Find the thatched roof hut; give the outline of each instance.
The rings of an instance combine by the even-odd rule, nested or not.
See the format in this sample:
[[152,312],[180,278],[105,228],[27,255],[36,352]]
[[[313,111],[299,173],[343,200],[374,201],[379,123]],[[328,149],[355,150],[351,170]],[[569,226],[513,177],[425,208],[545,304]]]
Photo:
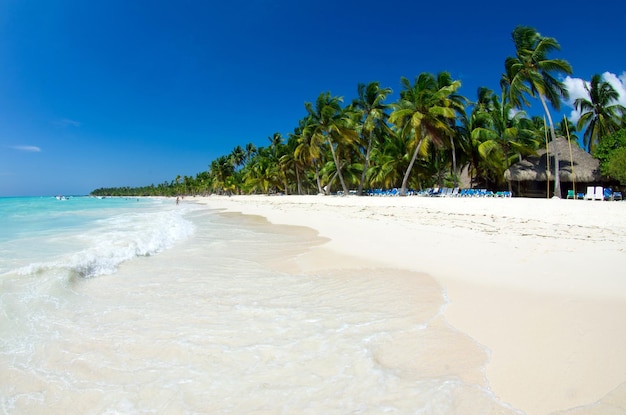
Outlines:
[[[553,181],[554,167],[554,157],[555,151],[558,151],[559,157],[559,168],[560,180],[564,182],[589,183],[601,181],[601,176],[599,166],[599,160],[595,158],[579,147],[576,143],[572,143],[571,148],[572,157],[570,157],[570,147],[567,139],[563,137],[557,137],[557,139],[549,143],[548,148],[550,167],[547,167],[547,160],[545,147],[537,151],[537,155],[527,157],[526,159],[515,164],[505,171],[504,177],[508,181],[535,181],[544,182],[548,181],[548,169],[550,176],[550,181]],[[572,169],[572,160],[573,162],[573,172]]]

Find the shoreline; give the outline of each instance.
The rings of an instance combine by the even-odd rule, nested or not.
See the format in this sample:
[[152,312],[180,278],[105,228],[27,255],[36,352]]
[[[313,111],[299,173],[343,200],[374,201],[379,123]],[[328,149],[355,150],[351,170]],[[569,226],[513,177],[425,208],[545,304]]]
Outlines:
[[[250,196],[188,198],[184,200],[202,203],[212,208],[264,217],[273,224],[304,226],[315,230],[329,242],[314,249],[326,250],[390,267],[425,273],[433,277],[443,288],[448,300],[444,315],[450,324],[490,350],[492,358],[485,369],[492,392],[503,401],[532,415],[548,414],[595,403],[619,387],[611,397],[613,407],[626,408],[626,335],[617,316],[626,315],[626,279],[619,277],[626,251],[626,203],[533,199],[389,197],[269,196]],[[588,414],[603,408],[601,403],[589,408]],[[315,267],[312,260],[307,267]]]

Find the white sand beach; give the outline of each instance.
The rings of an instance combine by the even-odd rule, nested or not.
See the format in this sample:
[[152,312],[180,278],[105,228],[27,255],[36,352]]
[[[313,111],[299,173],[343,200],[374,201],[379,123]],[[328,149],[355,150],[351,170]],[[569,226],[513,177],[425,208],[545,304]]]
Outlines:
[[[530,415],[559,414],[626,414],[626,269],[626,203],[512,198],[346,197],[314,196],[211,196],[184,200],[205,203],[211,208],[262,216],[272,223],[310,227],[329,240],[292,265],[310,269],[352,267],[356,264],[390,267],[429,274],[443,287],[449,301],[444,314],[449,323],[487,348],[491,355],[485,372],[490,388],[499,399]],[[330,253],[343,255],[345,265],[334,254],[332,263],[328,263]]]

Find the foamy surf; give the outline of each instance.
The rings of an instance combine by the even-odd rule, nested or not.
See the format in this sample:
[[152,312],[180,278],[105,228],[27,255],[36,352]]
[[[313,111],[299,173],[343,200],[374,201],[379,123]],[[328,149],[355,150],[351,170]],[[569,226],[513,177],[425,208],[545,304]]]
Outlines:
[[[28,244],[37,243],[41,248],[37,254],[46,260],[39,262],[33,262],[15,269],[11,272],[24,276],[31,275],[40,275],[48,273],[61,274],[65,273],[71,276],[79,276],[85,278],[114,273],[119,265],[125,261],[138,257],[157,254],[190,236],[193,232],[193,224],[183,217],[188,209],[153,210],[124,212],[93,221],[83,228],[68,229],[57,229],[33,241],[27,240]],[[56,251],[60,246],[62,253]],[[41,252],[47,248],[49,252]]]
[[[346,269],[308,274],[283,272],[267,265],[321,242],[314,235],[290,231],[237,216],[221,216],[205,209],[187,213],[196,230],[190,237],[157,254],[120,262],[117,272],[96,278],[81,279],[68,290],[22,303],[28,295],[23,287],[15,287],[10,299],[21,308],[3,308],[9,322],[2,330],[0,366],[6,368],[0,381],[0,407],[4,413],[85,413],[90,414],[209,413],[398,414],[519,414],[493,397],[483,376],[488,351],[445,323],[441,313],[445,300],[440,287],[428,276],[388,269]],[[119,221],[120,229],[132,227],[132,222]]]

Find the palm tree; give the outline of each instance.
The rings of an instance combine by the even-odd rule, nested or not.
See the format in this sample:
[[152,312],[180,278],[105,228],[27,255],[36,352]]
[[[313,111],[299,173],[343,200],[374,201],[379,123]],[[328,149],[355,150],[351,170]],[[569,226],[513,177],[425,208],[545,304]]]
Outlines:
[[211,178],[209,172],[205,171],[201,172],[199,172],[196,176],[196,181],[198,184],[198,192],[204,194],[208,191],[211,182]]
[[[560,59],[548,59],[548,53],[560,49],[558,42],[553,38],[541,36],[534,28],[523,26],[517,26],[512,33],[513,42],[516,48],[516,56],[505,58],[505,73],[502,78],[501,84],[507,88],[510,101],[515,107],[520,108],[524,105],[528,105],[525,94],[534,97],[538,96],[548,119],[552,141],[556,138],[553,121],[546,102],[549,102],[556,110],[560,110],[560,98],[568,98],[568,92],[563,83],[554,76],[564,74],[572,74],[572,68],[567,61]],[[555,154],[554,197],[560,197],[561,193],[559,173],[559,161],[558,154]]]
[[602,138],[620,129],[622,125],[622,118],[626,113],[626,108],[618,103],[619,93],[614,89],[610,83],[603,81],[600,74],[596,74],[592,76],[590,84],[584,83],[585,89],[589,95],[589,99],[583,98],[576,99],[574,103],[576,109],[581,112],[581,116],[577,123],[577,127],[580,132],[585,125],[588,125],[583,136],[584,144],[589,152],[593,152],[598,144],[601,142]]
[[243,165],[246,159],[246,154],[242,147],[238,145],[232,150],[232,151],[229,156],[230,159],[232,164],[236,171],[237,169]]
[[234,172],[234,168],[229,156],[220,156],[211,162],[209,172],[213,179],[214,186],[216,191],[222,191],[226,190],[229,186],[229,181]]
[[180,183],[182,179],[181,175],[177,175],[175,179],[176,186],[176,192],[179,196],[181,194]]
[[283,142],[283,138],[281,134],[279,132],[275,132],[271,137],[267,137],[270,142],[270,147],[274,156],[276,159],[278,148]]
[[576,142],[578,139],[577,133],[578,129],[577,126],[573,124],[570,120],[565,117],[555,126],[555,129],[557,136],[567,137],[569,135],[570,139]]
[[476,113],[482,112],[483,113],[488,113],[491,109],[492,102],[494,93],[495,92],[490,89],[486,87],[482,86],[477,89],[477,100],[475,104],[474,102],[473,108],[473,112]]
[[294,174],[296,183],[296,191],[298,195],[302,194],[301,165],[301,164],[295,155],[295,150],[298,144],[299,132],[296,128],[293,133],[288,134],[288,138],[285,147],[285,151],[280,160],[280,164],[284,171],[290,170]]
[[[478,141],[477,151],[480,157],[485,163],[486,169],[492,173],[488,176],[497,184],[501,184],[504,177],[504,171],[515,162],[520,160],[522,155],[532,154],[539,143],[534,139],[535,134],[533,130],[528,128],[531,124],[522,122],[526,119],[526,115],[523,111],[515,112],[504,91],[501,98],[490,91],[488,102],[484,102],[479,106],[475,107],[473,115],[475,120],[480,120],[470,131],[471,138]],[[485,90],[480,90],[478,94],[485,94]],[[484,95],[479,98],[485,100]]]
[[324,153],[322,148],[323,142],[319,139],[323,137],[313,134],[312,116],[308,116],[300,121],[298,129],[300,131],[297,140],[297,145],[294,151],[294,157],[303,165],[304,169],[309,168],[313,168],[318,194],[323,193],[320,176],[320,165],[323,164],[323,159]]
[[[449,140],[451,148],[452,164],[453,187],[457,187],[457,164],[456,155],[455,140],[460,139],[461,136],[455,126],[456,122],[456,118],[449,118],[448,120],[452,129],[452,134],[449,135]],[[456,94],[456,90],[448,96],[448,103],[450,107],[454,109],[454,110],[461,119],[465,116],[465,106],[468,100],[460,94]],[[448,72],[440,72],[437,77],[438,90],[444,87],[451,86],[454,82]]]
[[461,117],[460,124],[457,128],[458,133],[464,137],[461,143],[462,164],[467,167],[467,171],[470,177],[471,184],[477,179],[481,179],[486,177],[486,170],[483,158],[480,156],[478,148],[481,142],[475,133],[473,138],[471,132],[478,128],[491,129],[491,121],[490,110],[493,91],[485,87],[479,87],[477,91],[477,101],[473,103],[471,112],[467,115]]
[[410,174],[419,154],[426,155],[427,145],[431,143],[441,146],[444,138],[454,134],[450,122],[456,116],[455,109],[451,106],[450,97],[460,86],[460,81],[455,81],[448,85],[439,88],[435,77],[428,73],[421,73],[415,80],[414,86],[408,79],[401,77],[401,83],[404,89],[400,93],[400,98],[398,102],[393,104],[394,110],[390,116],[390,122],[398,128],[400,134],[404,139],[409,141],[409,146],[413,151],[409,164],[405,172],[400,191],[400,195],[406,195]]
[[401,182],[408,163],[408,156],[407,141],[401,138],[398,133],[392,132],[385,136],[383,143],[373,149],[372,154],[373,162],[367,173],[368,181],[372,187],[388,188],[394,188],[399,186]]
[[273,190],[284,184],[279,165],[278,160],[274,154],[274,150],[270,147],[260,147],[256,155],[246,167],[244,174],[244,184],[249,191],[254,191],[259,190],[264,193],[268,193]]
[[386,128],[386,120],[388,117],[386,111],[389,106],[383,103],[387,96],[393,92],[390,88],[381,88],[379,82],[371,82],[368,84],[359,83],[357,87],[358,93],[358,98],[353,101],[353,106],[360,112],[362,125],[361,132],[361,139],[365,149],[365,156],[358,188],[357,194],[362,196],[366,174],[370,164],[372,146],[374,139],[376,133],[381,131]]
[[320,94],[316,101],[315,107],[309,102],[305,102],[305,108],[311,118],[311,124],[312,134],[317,139],[321,141],[325,141],[331,152],[335,166],[337,175],[340,180],[344,194],[348,195],[348,189],[341,171],[343,166],[338,157],[338,147],[344,144],[348,144],[357,140],[358,136],[354,128],[351,128],[348,116],[341,107],[342,97],[332,97],[328,91]]
[[248,164],[251,160],[253,156],[257,153],[257,148],[254,144],[250,142],[251,143],[246,144],[245,149],[245,163]]

